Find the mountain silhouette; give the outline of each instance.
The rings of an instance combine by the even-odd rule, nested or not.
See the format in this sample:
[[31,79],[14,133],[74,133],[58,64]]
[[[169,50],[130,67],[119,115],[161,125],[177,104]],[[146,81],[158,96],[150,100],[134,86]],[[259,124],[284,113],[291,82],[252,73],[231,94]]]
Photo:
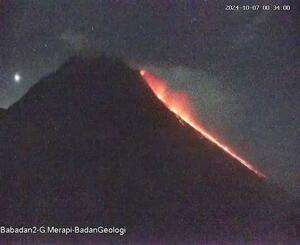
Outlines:
[[0,224],[11,226],[54,225],[58,227],[69,226],[96,227],[102,225],[120,227],[127,227],[125,236],[103,235],[101,239],[118,239],[122,241],[150,242],[165,241],[185,242],[190,241],[255,241],[296,239],[295,226],[295,202],[280,188],[259,177],[205,138],[191,127],[184,123],[159,100],[145,82],[138,71],[130,68],[122,61],[104,56],[92,57],[75,56],[71,58],[56,71],[42,79],[27,92],[21,99],[6,110],[0,110],[0,137],[1,199]]

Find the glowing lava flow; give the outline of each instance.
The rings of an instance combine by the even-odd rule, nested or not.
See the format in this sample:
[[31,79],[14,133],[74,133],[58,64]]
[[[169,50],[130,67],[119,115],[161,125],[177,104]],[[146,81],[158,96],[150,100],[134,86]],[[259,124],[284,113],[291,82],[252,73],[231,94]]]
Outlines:
[[190,102],[189,98],[186,93],[178,92],[174,91],[167,86],[166,82],[162,80],[155,77],[155,76],[144,70],[141,70],[140,73],[143,77],[152,90],[161,101],[173,112],[180,118],[199,132],[199,133],[237,160],[245,166],[250,170],[260,177],[265,178],[267,177],[257,170],[249,163],[240,157],[229,148],[207,132],[193,115],[195,115],[192,108],[193,108]]

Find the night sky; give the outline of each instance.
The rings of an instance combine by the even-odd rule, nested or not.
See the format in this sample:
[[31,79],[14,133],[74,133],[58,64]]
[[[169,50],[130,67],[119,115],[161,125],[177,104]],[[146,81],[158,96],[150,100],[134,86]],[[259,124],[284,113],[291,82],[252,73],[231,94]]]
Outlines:
[[[145,1],[135,4],[131,1],[67,0],[51,1],[17,0],[19,1],[0,0],[0,107],[6,108],[18,99],[41,77],[54,70],[69,57],[75,54],[88,54],[101,53],[121,57],[134,67],[145,68],[168,81],[170,87],[189,93],[201,122],[216,136],[226,142],[242,156],[251,162],[273,180],[295,194],[300,194],[296,187],[299,182],[299,128],[300,88],[296,81],[299,76],[299,29],[297,30],[296,14],[299,9],[295,1],[259,1],[260,7],[265,4],[285,6],[289,4],[292,10],[268,11],[225,11],[227,1],[200,0],[196,1]],[[240,1],[240,5],[257,4],[258,1]]]

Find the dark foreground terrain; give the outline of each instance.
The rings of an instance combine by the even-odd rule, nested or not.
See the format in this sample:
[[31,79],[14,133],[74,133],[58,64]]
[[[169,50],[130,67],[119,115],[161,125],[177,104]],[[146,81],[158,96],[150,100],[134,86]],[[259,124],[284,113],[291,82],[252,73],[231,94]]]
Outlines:
[[107,226],[112,227],[126,227],[126,234],[122,236],[116,234],[70,235],[48,234],[18,235],[0,234],[1,240],[10,239],[28,241],[32,239],[44,241],[70,240],[74,242],[80,240],[95,242],[100,240],[139,243],[183,243],[215,241],[240,242],[248,241],[263,242],[281,241],[286,242],[296,242],[296,203],[283,191],[258,177],[214,145],[205,139],[189,126],[184,124],[157,99],[138,72],[129,68],[123,62],[105,57],[91,58],[73,57],[57,71],[44,78],[29,90],[25,96],[7,110],[0,110],[0,172],[1,176],[0,195],[0,224],[15,227],[49,226],[66,227],[72,226],[89,227]]

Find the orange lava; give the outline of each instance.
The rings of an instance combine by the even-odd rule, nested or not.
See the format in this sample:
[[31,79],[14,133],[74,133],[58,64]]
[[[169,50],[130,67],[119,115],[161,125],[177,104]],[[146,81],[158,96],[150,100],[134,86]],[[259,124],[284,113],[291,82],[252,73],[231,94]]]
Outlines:
[[253,172],[259,177],[266,178],[266,176],[257,170],[249,163],[243,159],[227,146],[222,143],[217,139],[211,135],[208,131],[203,128],[200,123],[194,115],[195,115],[192,105],[189,98],[187,94],[183,92],[179,92],[175,91],[168,87],[165,81],[156,77],[150,73],[145,71],[146,70],[141,70],[140,73],[143,77],[149,86],[159,99],[173,112],[180,118],[196,130],[207,139],[219,147]]

